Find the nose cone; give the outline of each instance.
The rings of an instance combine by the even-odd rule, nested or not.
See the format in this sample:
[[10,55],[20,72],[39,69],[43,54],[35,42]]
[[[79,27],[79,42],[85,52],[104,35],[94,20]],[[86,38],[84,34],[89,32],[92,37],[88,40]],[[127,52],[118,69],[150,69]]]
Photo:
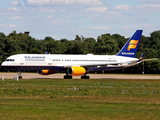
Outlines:
[[6,62],[4,62],[0,65],[3,67],[5,67],[7,65]]
[[4,62],[0,65],[3,66],[4,66]]
[[2,68],[9,69],[15,69],[15,67],[10,64],[6,61],[4,61],[1,65]]

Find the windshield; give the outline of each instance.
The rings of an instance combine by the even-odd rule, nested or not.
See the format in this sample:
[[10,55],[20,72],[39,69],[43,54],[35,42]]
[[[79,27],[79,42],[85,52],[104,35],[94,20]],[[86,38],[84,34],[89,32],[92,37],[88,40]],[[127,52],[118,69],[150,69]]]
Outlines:
[[6,61],[16,61],[13,59],[6,59]]

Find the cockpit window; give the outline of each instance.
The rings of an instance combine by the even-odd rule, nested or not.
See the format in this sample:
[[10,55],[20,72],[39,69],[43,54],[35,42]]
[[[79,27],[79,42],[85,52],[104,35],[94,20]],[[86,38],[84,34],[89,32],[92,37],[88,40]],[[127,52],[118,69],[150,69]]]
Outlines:
[[12,62],[16,60],[12,59],[6,59],[6,61],[12,61]]

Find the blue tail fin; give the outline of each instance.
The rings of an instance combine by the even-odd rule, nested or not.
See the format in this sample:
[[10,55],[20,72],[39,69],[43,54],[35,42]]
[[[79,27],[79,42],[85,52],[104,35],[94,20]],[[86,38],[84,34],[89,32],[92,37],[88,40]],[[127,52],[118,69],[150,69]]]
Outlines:
[[127,42],[120,51],[117,55],[117,56],[132,57],[134,58],[136,54],[137,50],[141,37],[143,30],[137,30],[134,34]]

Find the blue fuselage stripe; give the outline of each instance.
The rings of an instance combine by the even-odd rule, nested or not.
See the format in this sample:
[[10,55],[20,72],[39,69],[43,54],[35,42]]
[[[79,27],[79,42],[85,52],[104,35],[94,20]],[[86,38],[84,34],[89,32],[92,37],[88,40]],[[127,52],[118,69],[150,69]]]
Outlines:
[[52,66],[3,66],[3,68],[10,69],[24,70],[31,70],[44,69],[57,70],[62,70],[63,68],[64,67]]

